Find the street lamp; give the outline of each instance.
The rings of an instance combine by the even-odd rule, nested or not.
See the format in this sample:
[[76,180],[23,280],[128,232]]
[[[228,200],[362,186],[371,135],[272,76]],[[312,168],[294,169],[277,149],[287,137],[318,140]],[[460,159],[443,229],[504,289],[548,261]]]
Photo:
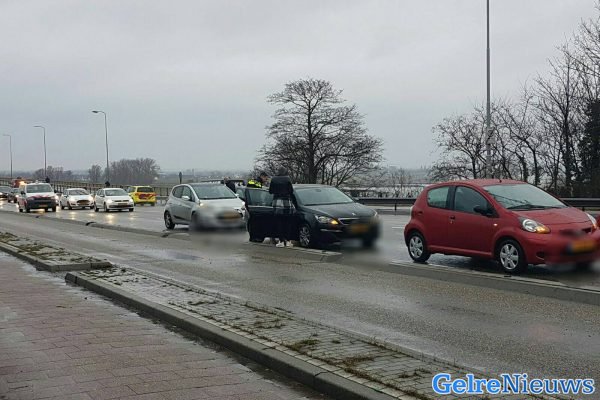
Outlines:
[[98,114],[96,113],[101,113],[104,115],[105,129],[105,133],[106,153],[106,177],[108,183],[109,181],[109,152],[108,143],[107,122],[107,116],[105,112],[100,110],[93,110],[92,112]]
[[46,178],[48,178],[47,171],[47,161],[46,142],[46,130],[44,126],[40,126],[38,125],[33,127],[41,128],[43,129],[43,133],[44,149],[44,173]]
[[491,151],[492,130],[491,125],[490,95],[490,35],[489,12],[489,0],[487,0],[486,5],[487,29],[487,45],[486,52],[487,64],[486,62],[487,70],[487,92],[486,115],[486,163],[485,174],[486,178],[492,178]]
[[13,166],[12,147],[12,136],[9,134],[3,134],[3,136],[9,137],[9,143],[10,161],[10,177],[12,183],[13,173]]

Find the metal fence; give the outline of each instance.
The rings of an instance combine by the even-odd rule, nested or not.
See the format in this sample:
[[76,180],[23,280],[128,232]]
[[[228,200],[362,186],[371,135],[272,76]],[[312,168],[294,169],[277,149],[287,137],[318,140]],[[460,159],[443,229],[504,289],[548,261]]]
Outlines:
[[[362,204],[375,206],[404,207],[413,205],[416,199],[412,198],[395,198],[373,197],[361,197],[356,199]],[[55,181],[50,183],[57,192],[61,192],[68,188],[84,188],[91,192],[94,192],[105,186],[103,184],[77,181]],[[569,205],[583,210],[588,209],[600,209],[600,198],[563,198],[562,200]],[[159,184],[157,185],[151,185],[155,190],[158,200],[163,200],[167,198],[174,184]],[[11,186],[11,182],[10,178],[4,178],[0,177],[0,185],[4,185]],[[112,187],[120,187],[126,189],[129,185],[116,185]],[[218,183],[218,180],[213,181]]]

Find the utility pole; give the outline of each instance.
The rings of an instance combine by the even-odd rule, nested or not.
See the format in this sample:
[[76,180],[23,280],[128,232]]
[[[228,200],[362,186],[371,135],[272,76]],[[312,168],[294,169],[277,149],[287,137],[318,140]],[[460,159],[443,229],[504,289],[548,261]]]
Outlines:
[[492,161],[491,148],[492,134],[491,121],[490,98],[490,33],[489,10],[489,0],[486,0],[487,33],[487,47],[486,51],[487,65],[487,93],[486,116],[486,153],[485,178],[492,178]]
[[13,173],[13,165],[12,146],[12,136],[9,134],[3,134],[3,136],[9,137],[9,143],[10,161],[10,175],[11,183],[12,185]]

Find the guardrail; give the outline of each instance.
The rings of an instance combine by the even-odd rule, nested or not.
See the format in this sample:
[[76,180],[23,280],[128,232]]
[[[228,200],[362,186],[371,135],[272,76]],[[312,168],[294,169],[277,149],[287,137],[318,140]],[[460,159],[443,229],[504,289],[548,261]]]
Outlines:
[[[356,198],[358,202],[365,205],[382,206],[390,206],[395,208],[405,206],[412,206],[416,199],[414,198],[396,198],[374,197],[364,197],[362,198]],[[61,192],[66,188],[82,187],[88,189],[91,193],[104,187],[104,184],[72,181],[55,181],[51,183],[57,192]],[[579,208],[583,210],[590,209],[600,209],[600,198],[561,198],[564,202],[571,206]],[[154,188],[157,195],[157,200],[166,200],[168,197],[173,184],[159,184],[157,185],[149,185]],[[11,186],[10,178],[6,178],[0,177],[0,185],[4,185]],[[131,185],[115,185],[114,187],[126,188]]]

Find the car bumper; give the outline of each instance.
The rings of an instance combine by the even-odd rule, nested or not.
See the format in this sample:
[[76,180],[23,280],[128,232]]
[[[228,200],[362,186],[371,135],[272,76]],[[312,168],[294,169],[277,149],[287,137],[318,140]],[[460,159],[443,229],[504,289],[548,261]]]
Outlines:
[[541,234],[524,235],[520,242],[526,255],[528,262],[532,264],[557,264],[572,263],[589,262],[597,260],[600,256],[600,232],[595,234],[588,234],[576,237],[571,237],[554,234],[549,234],[545,235]]
[[240,228],[245,227],[246,223],[241,213],[239,216],[229,218],[219,217],[220,216],[204,215],[199,217],[198,221],[202,227],[211,228]]
[[133,208],[135,204],[131,203],[114,203],[112,204],[106,204],[106,207],[109,209],[126,209]]
[[346,239],[352,239],[356,238],[360,239],[373,238],[378,238],[380,233],[380,223],[371,223],[369,224],[360,224],[365,226],[353,227],[349,225],[334,227],[327,225],[319,224],[318,229],[318,242],[329,243],[339,242]]
[[24,203],[26,208],[32,209],[49,208],[57,207],[57,203],[56,200],[52,199],[47,200],[43,199],[39,199],[41,200],[28,200]]

